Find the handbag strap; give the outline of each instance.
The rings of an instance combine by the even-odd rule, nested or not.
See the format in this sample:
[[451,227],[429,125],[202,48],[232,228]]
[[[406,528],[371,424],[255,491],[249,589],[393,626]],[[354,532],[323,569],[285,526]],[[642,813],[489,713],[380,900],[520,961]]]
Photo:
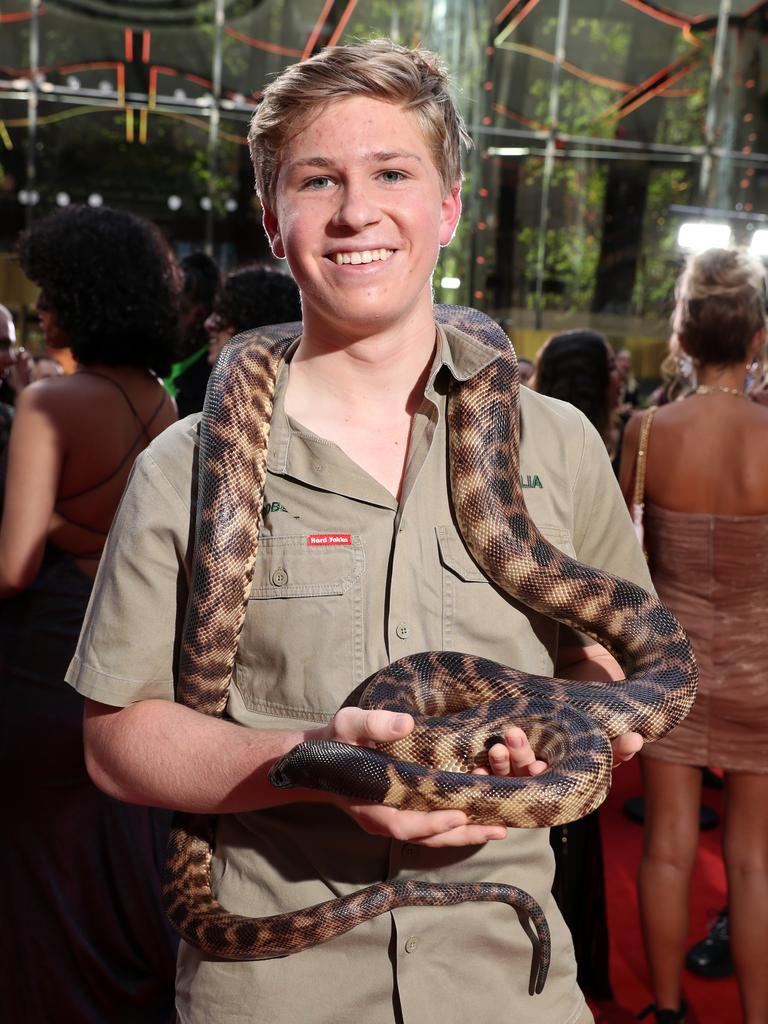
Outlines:
[[633,499],[633,505],[642,507],[645,487],[646,462],[648,442],[651,424],[658,406],[651,406],[644,415],[641,426],[636,462],[635,479]]

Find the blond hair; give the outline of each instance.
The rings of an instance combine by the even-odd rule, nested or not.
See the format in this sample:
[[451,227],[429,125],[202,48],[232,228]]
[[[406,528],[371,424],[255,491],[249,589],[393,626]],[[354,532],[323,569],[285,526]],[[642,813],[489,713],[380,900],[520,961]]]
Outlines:
[[688,354],[698,363],[728,365],[744,360],[750,343],[757,331],[766,327],[766,293],[765,272],[761,262],[743,250],[711,249],[690,258],[678,282],[672,328]]
[[248,138],[258,194],[267,205],[274,205],[276,183],[282,153],[286,145],[318,110],[335,100],[356,96],[364,96],[392,103],[415,113],[440,176],[444,196],[461,180],[461,144],[470,149],[472,144],[461,117],[450,95],[447,73],[438,56],[430,51],[403,47],[388,40],[375,40],[365,44],[331,47],[286,69],[265,89],[263,98],[252,118]]

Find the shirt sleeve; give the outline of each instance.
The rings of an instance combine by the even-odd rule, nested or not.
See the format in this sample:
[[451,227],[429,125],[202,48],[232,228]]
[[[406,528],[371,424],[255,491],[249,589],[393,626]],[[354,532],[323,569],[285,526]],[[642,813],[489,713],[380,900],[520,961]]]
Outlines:
[[[602,439],[590,423],[584,418],[584,445],[573,488],[573,539],[577,560],[633,582],[650,592],[654,592],[645,557],[637,540],[630,516]],[[592,639],[566,627],[561,627],[559,646],[588,645],[594,643]]]
[[192,538],[190,500],[191,486],[181,487],[178,480],[171,481],[148,449],[140,455],[135,463],[104,550],[74,658],[65,677],[81,695],[109,705],[123,707],[135,701],[152,698],[173,700],[175,669],[188,589],[188,567]]

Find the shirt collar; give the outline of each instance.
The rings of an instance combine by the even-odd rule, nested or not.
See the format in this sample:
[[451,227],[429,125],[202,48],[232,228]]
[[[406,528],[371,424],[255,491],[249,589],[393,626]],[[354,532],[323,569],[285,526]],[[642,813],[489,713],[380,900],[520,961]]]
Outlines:
[[437,324],[437,343],[435,357],[425,390],[433,389],[435,378],[444,365],[456,381],[465,381],[470,379],[486,367],[500,355],[499,351],[452,326]]

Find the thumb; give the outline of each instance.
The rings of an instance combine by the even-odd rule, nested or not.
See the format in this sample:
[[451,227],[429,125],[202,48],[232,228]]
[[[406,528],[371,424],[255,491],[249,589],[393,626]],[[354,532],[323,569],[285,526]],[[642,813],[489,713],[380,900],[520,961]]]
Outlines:
[[370,742],[390,742],[408,735],[413,729],[414,723],[412,715],[378,709],[368,710],[350,707],[341,709],[334,718],[333,727],[334,737],[342,742],[362,744]]

